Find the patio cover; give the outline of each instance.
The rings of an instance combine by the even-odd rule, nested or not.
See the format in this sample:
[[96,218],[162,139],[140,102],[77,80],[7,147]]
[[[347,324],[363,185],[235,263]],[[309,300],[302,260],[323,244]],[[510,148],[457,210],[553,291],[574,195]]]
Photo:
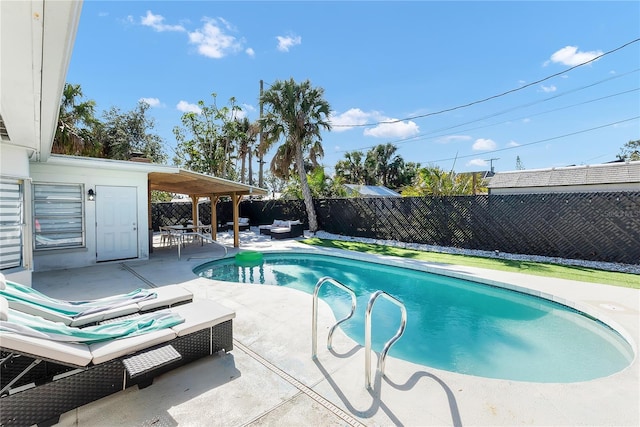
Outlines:
[[239,227],[238,223],[239,213],[239,204],[243,196],[250,195],[262,196],[268,194],[268,190],[204,174],[176,168],[172,168],[172,172],[152,172],[148,173],[149,191],[154,190],[184,194],[188,194],[191,198],[193,206],[193,222],[197,224],[197,206],[199,197],[210,197],[212,207],[211,211],[212,239],[216,239],[216,226],[217,222],[215,205],[221,196],[230,196],[233,202],[234,236],[234,246],[239,247]]
[[268,195],[268,190],[224,179],[182,169],[178,169],[176,173],[152,172],[148,174],[150,189],[175,193],[186,194],[203,197],[208,197],[213,194],[218,196],[227,195],[231,196],[235,193],[237,195]]

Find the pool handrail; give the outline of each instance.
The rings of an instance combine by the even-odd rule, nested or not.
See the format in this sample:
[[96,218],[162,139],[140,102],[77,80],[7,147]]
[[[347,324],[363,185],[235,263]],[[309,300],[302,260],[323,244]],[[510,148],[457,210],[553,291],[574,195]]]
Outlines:
[[327,347],[330,351],[332,348],[332,337],[335,330],[340,324],[348,320],[354,315],[356,307],[356,295],[351,289],[338,281],[328,276],[324,276],[318,280],[315,286],[313,296],[312,323],[312,359],[317,359],[317,325],[318,303],[318,297],[320,288],[326,283],[330,283],[348,293],[351,297],[352,306],[350,314],[333,325],[329,331],[327,342]]
[[369,300],[365,314],[365,387],[371,390],[371,312],[375,302],[379,296],[383,296],[391,302],[400,307],[402,316],[400,326],[397,332],[390,340],[386,342],[379,356],[377,369],[384,377],[385,362],[387,354],[392,345],[402,336],[406,328],[407,314],[406,309],[403,303],[394,297],[382,290],[378,290],[372,294]]

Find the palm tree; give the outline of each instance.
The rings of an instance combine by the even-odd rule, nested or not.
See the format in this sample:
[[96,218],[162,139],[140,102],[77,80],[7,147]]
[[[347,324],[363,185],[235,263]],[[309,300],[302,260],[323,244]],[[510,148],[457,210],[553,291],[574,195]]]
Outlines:
[[394,188],[399,179],[400,173],[404,166],[404,162],[400,156],[396,155],[397,147],[392,144],[388,143],[379,145],[370,150],[367,154],[365,162],[366,167],[374,178],[377,185],[381,185]]
[[328,120],[330,109],[329,103],[323,98],[324,92],[323,88],[313,88],[309,80],[298,84],[292,78],[286,81],[276,81],[267,91],[263,92],[260,101],[267,112],[261,119],[261,124],[264,132],[269,135],[268,141],[273,143],[284,136],[284,142],[277,150],[271,164],[271,170],[274,175],[285,179],[290,176],[292,167],[297,171],[308,216],[310,232],[318,231],[318,224],[312,196],[307,179],[305,167],[305,155],[312,165],[317,164],[317,158],[322,157],[321,134],[322,129],[331,130]]
[[95,126],[97,121],[94,115],[95,101],[91,100],[85,101],[80,101],[83,97],[82,87],[78,84],[75,85],[66,83],[64,87],[60,107],[58,121],[58,125],[54,139],[52,151],[56,153],[67,154],[91,154],[96,155],[90,147],[85,147],[85,140],[91,137],[90,133],[88,128]]
[[348,184],[367,184],[367,173],[364,162],[364,156],[361,151],[345,152],[345,159],[337,162],[335,168],[336,176],[342,177]]
[[241,182],[246,183],[245,177],[247,168],[246,169],[247,156],[249,161],[249,180],[251,184],[252,167],[251,166],[251,158],[253,147],[256,141],[259,131],[258,127],[255,123],[251,123],[248,118],[244,117],[238,124],[238,157],[241,161],[240,178]]

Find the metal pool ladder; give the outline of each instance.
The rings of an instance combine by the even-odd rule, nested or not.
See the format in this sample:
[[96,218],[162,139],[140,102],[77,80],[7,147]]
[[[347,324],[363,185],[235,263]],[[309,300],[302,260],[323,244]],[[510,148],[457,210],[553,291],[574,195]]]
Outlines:
[[[386,342],[379,356],[377,368],[384,377],[385,362],[387,354],[393,344],[400,339],[406,328],[407,315],[405,306],[402,302],[382,290],[378,290],[372,294],[369,300],[365,314],[365,385],[367,389],[371,389],[371,313],[375,302],[380,296],[384,297],[396,305],[401,309],[401,323],[397,332],[390,340]],[[330,283],[348,293],[351,297],[352,306],[349,314],[332,326],[329,332],[327,340],[327,346],[330,351],[332,347],[332,337],[335,330],[339,325],[352,317],[355,312],[356,306],[356,295],[351,289],[331,277],[325,276],[318,280],[315,286],[313,297],[312,324],[312,359],[317,359],[317,329],[318,297],[320,289],[325,283]]]
[[332,349],[332,337],[335,330],[339,325],[352,317],[355,312],[356,306],[356,294],[349,288],[331,277],[326,276],[319,279],[315,286],[313,297],[312,324],[312,359],[317,359],[317,323],[318,301],[319,289],[326,283],[330,283],[348,293],[351,297],[352,306],[350,314],[339,321],[330,329],[327,340],[327,345],[328,349]]
[[375,302],[378,297],[384,297],[399,307],[402,315],[400,327],[394,336],[390,340],[386,342],[379,356],[377,369],[379,370],[382,376],[384,376],[385,362],[387,354],[392,345],[402,336],[406,327],[407,315],[405,305],[397,299],[382,290],[378,290],[372,294],[369,300],[365,314],[365,385],[367,389],[371,389],[371,312]]

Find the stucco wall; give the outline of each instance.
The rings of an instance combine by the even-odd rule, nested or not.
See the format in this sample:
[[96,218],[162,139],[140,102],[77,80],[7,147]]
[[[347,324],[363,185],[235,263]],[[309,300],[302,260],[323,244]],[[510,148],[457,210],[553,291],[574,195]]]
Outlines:
[[[51,164],[45,163],[32,163],[31,168],[31,176],[34,183],[64,183],[83,184],[86,192],[90,188],[94,189],[98,186],[124,186],[137,188],[137,199],[138,213],[137,217],[138,247],[138,259],[148,259],[149,255],[148,240],[148,223],[147,176],[146,172],[111,169],[101,169],[98,161],[94,167],[83,167]],[[85,212],[86,248],[34,251],[34,271],[41,271],[88,266],[96,264],[96,202],[85,201]],[[101,197],[98,193],[95,197]]]

